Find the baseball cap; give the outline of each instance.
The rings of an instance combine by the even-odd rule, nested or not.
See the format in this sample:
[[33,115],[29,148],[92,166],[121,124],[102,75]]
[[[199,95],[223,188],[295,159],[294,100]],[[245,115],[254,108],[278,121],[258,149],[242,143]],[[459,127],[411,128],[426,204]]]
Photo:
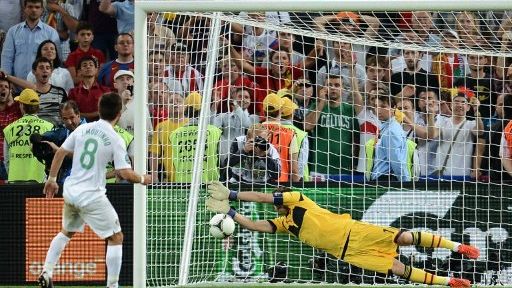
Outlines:
[[187,45],[184,44],[179,42],[175,42],[171,47],[171,52],[187,52],[188,50],[188,49]]
[[113,79],[115,80],[120,77],[124,75],[127,75],[132,77],[133,79],[134,77],[134,73],[132,71],[128,70],[120,70],[116,72]]
[[201,109],[202,97],[198,92],[191,92],[184,100],[184,105],[187,106],[191,107],[195,110],[199,110]]
[[28,105],[33,105],[33,106],[41,104],[40,103],[39,96],[36,91],[35,91],[32,89],[24,89],[20,94],[20,95],[14,98],[15,101]]
[[263,107],[264,111],[269,112],[275,112],[281,110],[281,109],[283,105],[283,100],[281,97],[274,93],[270,93],[264,98],[263,103]]
[[281,115],[284,116],[288,116],[292,114],[298,107],[299,106],[290,99],[291,98],[286,97],[282,97],[282,100],[283,104],[281,110]]

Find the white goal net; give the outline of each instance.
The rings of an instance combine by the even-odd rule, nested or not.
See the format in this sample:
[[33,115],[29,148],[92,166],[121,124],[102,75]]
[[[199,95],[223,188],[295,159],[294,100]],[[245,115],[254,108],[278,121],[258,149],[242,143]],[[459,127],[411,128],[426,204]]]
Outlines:
[[[511,176],[505,168],[511,155],[512,133],[507,126],[512,116],[512,11],[448,11],[378,12],[333,11],[323,12],[149,13],[147,20],[147,49],[143,54],[148,74],[135,76],[149,87],[146,102],[153,128],[148,145],[148,170],[158,177],[158,183],[147,189],[146,232],[146,283],[149,288],[201,282],[283,282],[308,283],[405,284],[405,280],[360,269],[342,262],[287,235],[255,233],[237,226],[234,235],[224,240],[216,240],[208,234],[208,220],[214,215],[205,209],[206,182],[219,179],[234,190],[272,192],[278,185],[298,189],[321,206],[335,213],[349,213],[354,219],[411,230],[427,230],[458,242],[470,243],[482,250],[478,260],[468,260],[443,249],[405,247],[400,249],[400,261],[442,276],[464,277],[475,283],[512,285],[512,197],[510,191]],[[238,212],[254,220],[272,219],[277,216],[271,205],[240,203],[234,205]],[[147,121],[141,113],[136,121]]]

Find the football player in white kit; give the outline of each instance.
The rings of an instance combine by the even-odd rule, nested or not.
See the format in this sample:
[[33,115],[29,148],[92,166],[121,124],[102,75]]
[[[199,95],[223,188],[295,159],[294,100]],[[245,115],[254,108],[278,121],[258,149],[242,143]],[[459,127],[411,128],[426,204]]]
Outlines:
[[118,175],[132,183],[139,183],[145,185],[152,181],[150,175],[140,175],[132,170],[124,141],[118,136],[113,127],[121,116],[122,102],[121,97],[115,93],[107,93],[102,96],[99,102],[99,110],[100,120],[95,122],[80,125],[65,141],[55,154],[44,190],[47,198],[52,198],[58,191],[59,187],[55,180],[64,158],[71,154],[73,158],[71,174],[64,182],[63,191],[64,205],[63,209],[62,230],[55,236],[50,245],[42,272],[38,280],[40,287],[53,287],[52,276],[53,269],[65,247],[76,232],[82,232],[86,223],[100,238],[109,240],[106,254],[107,278],[107,288],[117,288],[122,261],[122,249],[123,237],[117,213],[106,196],[106,168],[108,163],[113,161]]

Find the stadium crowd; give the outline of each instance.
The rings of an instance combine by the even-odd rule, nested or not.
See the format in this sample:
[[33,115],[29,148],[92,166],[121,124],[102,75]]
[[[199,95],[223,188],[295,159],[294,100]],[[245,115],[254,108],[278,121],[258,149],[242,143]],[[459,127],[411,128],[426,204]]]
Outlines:
[[[467,12],[439,13],[416,11],[396,13],[290,13],[286,12],[240,13],[238,17],[282,27],[295,26],[319,33],[340,35],[340,41],[315,39],[282,31],[230,22],[223,23],[211,102],[207,127],[203,179],[251,183],[314,181],[410,181],[420,179],[442,179],[501,182],[512,179],[512,57],[489,56],[488,49],[509,54],[512,48],[512,18],[508,12]],[[98,99],[106,92],[115,91],[123,97],[124,108],[116,130],[125,141],[131,156],[136,108],[133,99],[134,69],[133,0],[23,0],[0,2],[0,29],[2,44],[0,80],[0,127],[3,147],[0,151],[0,178],[9,182],[24,181],[43,182],[52,154],[69,134],[80,124],[98,119]],[[190,182],[194,168],[194,154],[198,136],[198,118],[202,110],[211,21],[207,17],[151,13],[148,17],[148,100],[146,123],[149,142],[149,166],[155,180],[163,182]],[[373,47],[376,42],[399,44],[406,49]],[[70,163],[65,163],[59,177],[60,182],[69,174]],[[356,44],[349,39],[364,39],[366,44]],[[114,172],[105,176],[116,182]],[[409,47],[428,47],[432,50],[413,49]]]

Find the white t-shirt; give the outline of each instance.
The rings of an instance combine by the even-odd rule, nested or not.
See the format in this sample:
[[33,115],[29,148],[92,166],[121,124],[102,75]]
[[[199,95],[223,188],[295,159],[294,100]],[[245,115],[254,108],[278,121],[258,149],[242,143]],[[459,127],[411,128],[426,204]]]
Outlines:
[[476,122],[474,120],[462,122],[457,125],[453,124],[453,120],[449,117],[449,121],[443,121],[442,125],[437,125],[440,129],[440,133],[439,137],[440,143],[437,150],[436,161],[436,165],[437,169],[441,169],[442,165],[443,165],[453,138],[460,126],[461,130],[453,142],[453,145],[446,161],[446,164],[443,175],[460,176],[470,175],[470,171],[472,166],[473,148],[474,145],[473,140],[472,129],[476,126]]
[[377,132],[380,128],[380,122],[377,116],[373,112],[373,111],[366,107],[364,107],[357,116],[356,115],[359,124],[360,138],[360,145],[358,162],[357,169],[358,172],[365,173],[366,169],[366,156],[365,145],[370,139],[374,138]]
[[[134,135],[135,110],[135,102],[136,101],[132,100],[126,104],[119,120],[117,124],[122,128],[129,132],[130,134]],[[151,121],[149,110],[146,106],[146,116],[143,118],[146,119],[146,131],[148,134],[148,136],[152,135],[153,131],[153,127]]]
[[[427,176],[433,173],[437,168],[435,160],[439,143],[439,138],[427,140],[417,137],[417,141],[418,163],[420,167],[420,175]],[[451,122],[451,118],[443,116],[438,114],[435,119],[435,126],[439,127],[443,127],[445,122]],[[422,126],[427,126],[425,121],[418,112],[415,115],[415,123]]]
[[501,139],[500,143],[499,156],[503,158],[510,158],[512,153],[511,152],[505,137],[505,133],[502,133]]
[[73,131],[61,146],[64,150],[73,151],[73,158],[71,174],[66,179],[64,183],[64,191],[63,195],[66,202],[78,207],[82,207],[101,197],[104,197],[106,190],[106,168],[108,163],[113,161],[116,170],[132,168],[131,166],[124,141],[115,131],[110,123],[103,120],[99,120],[94,122],[83,124]]
[[[74,83],[72,78],[71,75],[68,70],[64,68],[59,67],[54,69],[50,77],[49,82],[51,84],[55,86],[63,88],[68,94],[71,89],[74,88]],[[31,71],[27,76],[27,81],[28,81],[35,84],[36,83],[36,79],[33,73]]]

